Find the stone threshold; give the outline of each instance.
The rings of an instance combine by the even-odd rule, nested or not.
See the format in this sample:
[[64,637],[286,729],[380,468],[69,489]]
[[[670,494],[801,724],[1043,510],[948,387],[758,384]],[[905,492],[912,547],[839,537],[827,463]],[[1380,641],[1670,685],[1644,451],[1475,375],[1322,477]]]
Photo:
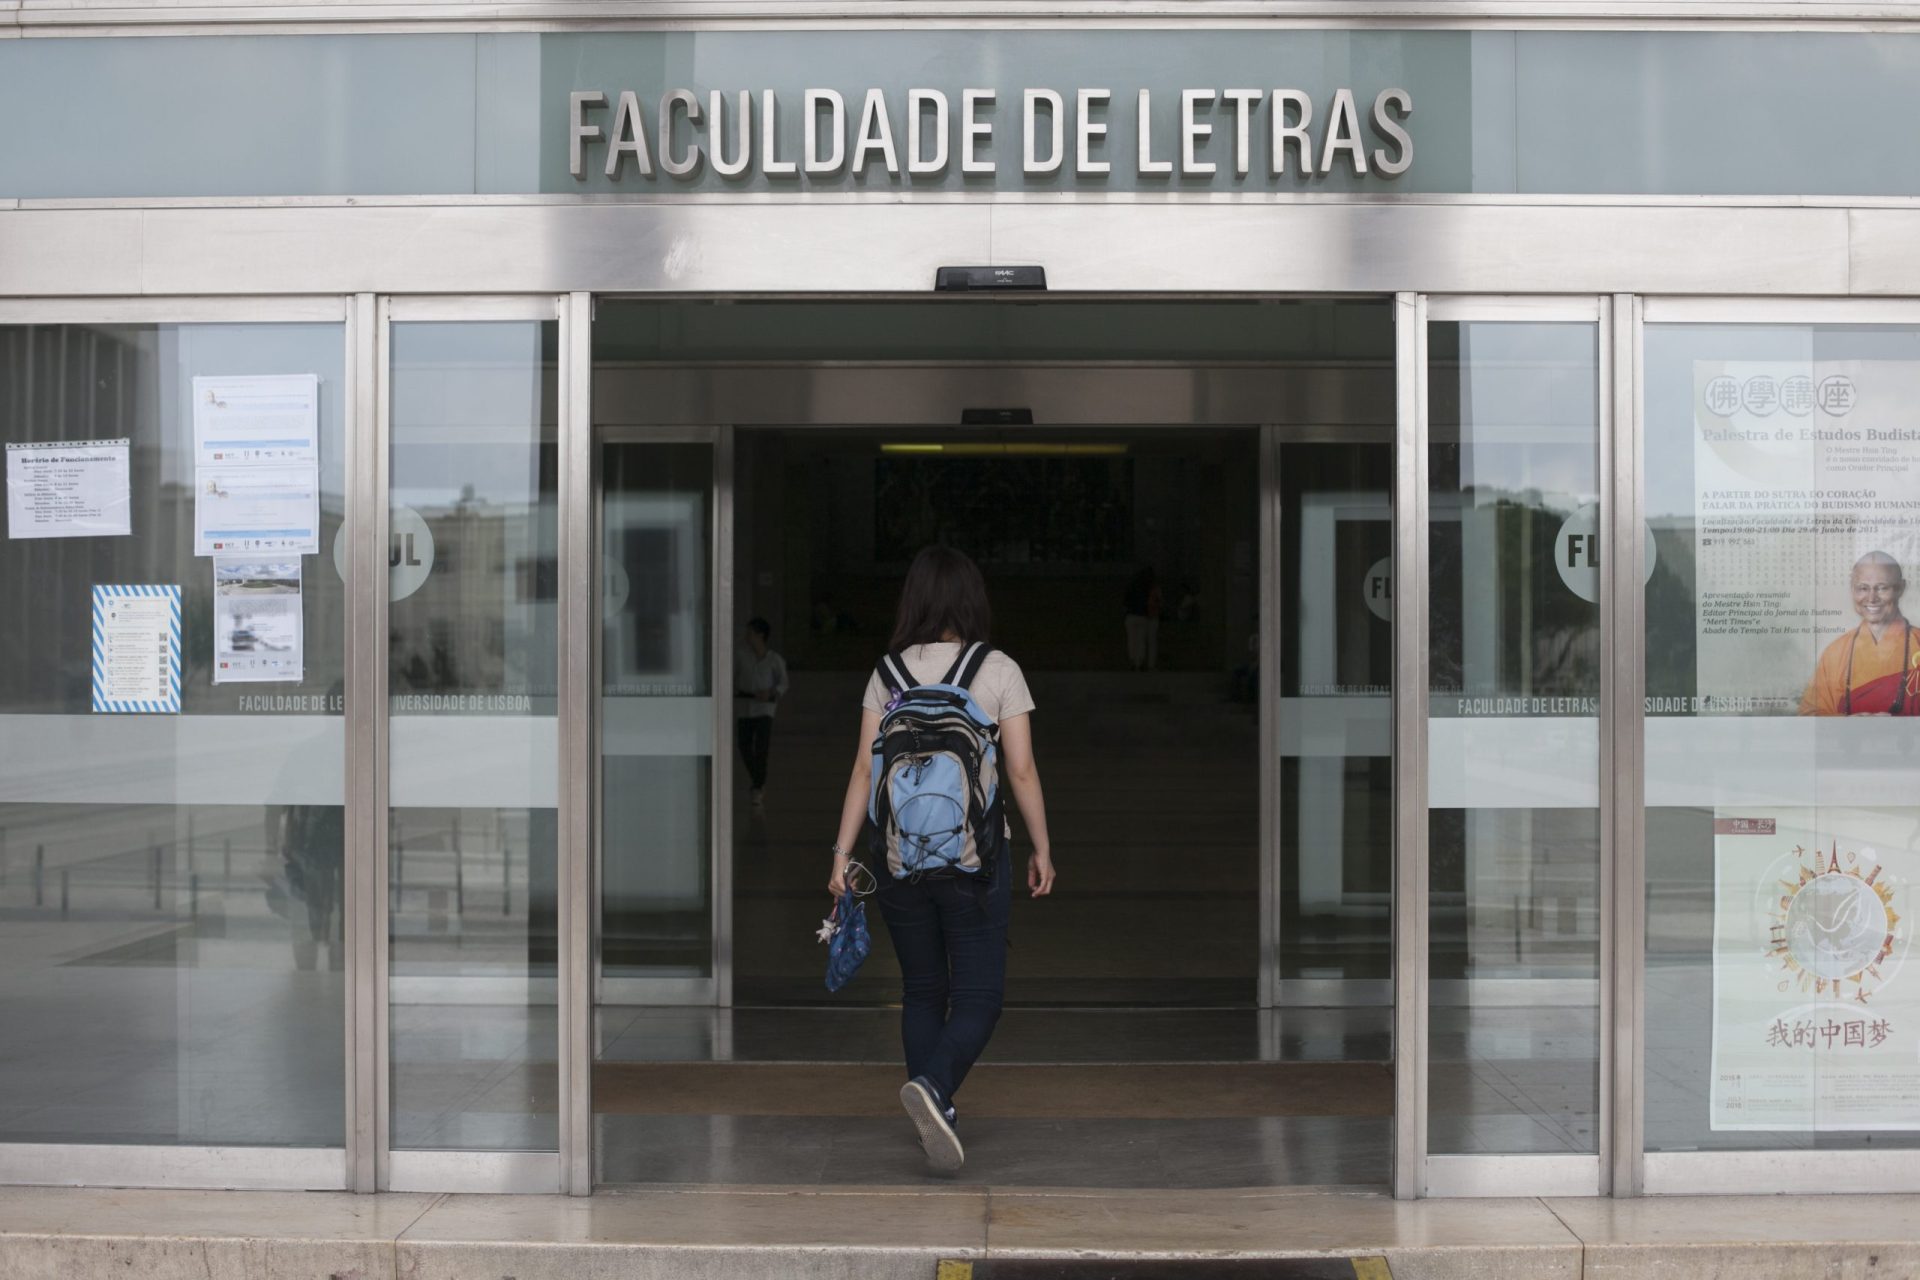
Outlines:
[[82,1280],[106,1276],[161,1280],[783,1280],[928,1280],[960,1274],[968,1262],[1110,1259],[1159,1263],[1170,1278],[1239,1269],[1186,1265],[1204,1260],[1384,1258],[1394,1280],[1746,1280],[1920,1276],[1920,1195],[1395,1201],[1376,1193],[1320,1190],[1226,1191],[1050,1191],[952,1185],[932,1189],[654,1188],[610,1191],[587,1197],[0,1188],[0,1275],[9,1280]]

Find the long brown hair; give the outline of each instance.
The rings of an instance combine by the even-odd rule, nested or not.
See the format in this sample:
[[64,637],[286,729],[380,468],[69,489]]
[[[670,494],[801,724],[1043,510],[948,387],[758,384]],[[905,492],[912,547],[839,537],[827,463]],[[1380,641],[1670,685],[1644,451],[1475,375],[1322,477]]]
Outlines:
[[937,545],[924,548],[915,558],[904,581],[899,602],[895,628],[888,648],[892,650],[939,642],[950,634],[964,643],[988,641],[992,618],[983,577],[972,559],[957,549]]

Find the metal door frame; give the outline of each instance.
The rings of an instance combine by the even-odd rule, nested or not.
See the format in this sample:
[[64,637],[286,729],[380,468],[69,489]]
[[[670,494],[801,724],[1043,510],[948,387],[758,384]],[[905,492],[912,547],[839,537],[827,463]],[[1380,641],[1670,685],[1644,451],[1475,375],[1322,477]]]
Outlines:
[[[1621,788],[1619,826],[1625,839],[1618,871],[1617,1010],[1616,1099],[1615,1193],[1620,1195],[1897,1193],[1920,1191],[1920,1153],[1913,1148],[1788,1149],[1648,1151],[1644,1111],[1647,846],[1644,827],[1645,624],[1643,592],[1628,589],[1617,600],[1616,628],[1632,640],[1633,650],[1615,654],[1624,682],[1631,676],[1633,689],[1617,706],[1622,767],[1631,783]],[[1733,326],[1920,325],[1920,300],[1905,298],[1806,299],[1730,296],[1634,298],[1633,314],[1616,320],[1631,341],[1632,365],[1617,375],[1628,395],[1629,438],[1618,443],[1622,469],[1633,468],[1621,481],[1622,527],[1616,528],[1615,561],[1637,565],[1645,549],[1644,489],[1646,422],[1644,363],[1645,329],[1654,326],[1696,324]]]
[[[714,362],[691,365],[615,365],[600,369],[594,447],[615,440],[711,442],[715,448],[714,676],[717,690],[732,675],[734,428],[809,431],[884,426],[920,431],[963,430],[958,410],[972,404],[1039,403],[1040,430],[1205,429],[1246,431],[1255,445],[1260,473],[1257,582],[1260,601],[1263,669],[1277,675],[1280,663],[1278,447],[1292,441],[1359,439],[1390,442],[1391,422],[1343,427],[1300,415],[1311,399],[1299,395],[1300,369],[1284,365],[1118,362],[920,361],[866,364],[839,362]],[[1280,703],[1277,678],[1264,680],[1260,699],[1259,938],[1256,1005],[1387,1002],[1372,982],[1355,994],[1351,980],[1280,980],[1278,973]],[[649,1003],[732,1007],[732,767],[723,746],[730,731],[724,700],[717,699],[713,803],[714,979],[605,979],[595,949],[593,987],[596,1005],[605,995]],[[1378,369],[1327,369],[1340,388],[1389,383]],[[600,525],[601,481],[594,477],[595,529]]]
[[591,1000],[594,1011],[604,1004],[731,1007],[732,1001],[732,753],[730,747],[733,650],[733,456],[731,427],[602,425],[592,429],[591,516],[593,622],[590,626],[591,661],[588,697],[592,738],[588,769],[597,777],[602,760],[603,728],[599,692],[603,687],[604,637],[597,606],[603,562],[605,496],[601,460],[604,445],[626,443],[691,443],[710,447],[713,465],[709,519],[709,633],[713,742],[709,789],[710,923],[709,976],[691,978],[605,977],[599,941],[600,905],[598,894],[605,854],[604,815],[596,802],[589,817],[594,885],[591,898]]
[[[1278,451],[1280,444],[1298,439],[1333,439],[1338,430],[1240,423],[1157,424],[1168,433],[1189,429],[1246,434],[1254,446],[1258,473],[1255,582],[1260,613],[1260,664],[1273,678],[1263,679],[1258,702],[1259,779],[1258,866],[1259,940],[1256,979],[1256,1008],[1265,1011],[1287,1003],[1289,988],[1301,985],[1279,979],[1279,903],[1281,888],[1279,837],[1282,808],[1277,784],[1282,760],[1278,739],[1281,606],[1278,599],[1280,522],[1278,482]],[[1036,429],[1044,431],[1152,430],[1147,424],[1117,425],[1108,421],[1050,422]],[[970,430],[954,421],[952,411],[959,402],[945,401],[946,418],[892,424],[914,432]],[[1337,983],[1318,981],[1291,1002],[1300,1007],[1324,1004]],[[761,426],[755,430],[798,431],[844,429],[843,423],[814,421]],[[731,1006],[730,989],[715,1003]],[[1368,434],[1362,429],[1347,431],[1347,438]]]
[[[1399,1199],[1431,1196],[1604,1195],[1610,1190],[1614,1070],[1614,949],[1617,787],[1613,709],[1622,696],[1616,667],[1621,636],[1613,621],[1618,514],[1614,299],[1590,294],[1535,296],[1402,294],[1396,300],[1397,369],[1402,401],[1396,459],[1395,742],[1396,1100],[1394,1193]],[[1428,1153],[1431,977],[1429,923],[1428,773],[1430,552],[1428,324],[1448,321],[1586,323],[1596,327],[1599,522],[1610,551],[1600,565],[1601,685],[1596,728],[1600,735],[1598,900],[1599,904],[1597,1108],[1595,1153],[1432,1154]]]
[[[1284,895],[1282,841],[1287,816],[1281,793],[1285,761],[1283,725],[1288,714],[1281,675],[1288,618],[1283,586],[1285,512],[1281,450],[1287,445],[1314,443],[1396,445],[1394,424],[1377,425],[1271,424],[1262,428],[1262,542],[1261,681],[1262,819],[1262,941],[1259,1006],[1263,1013],[1288,1009],[1334,1007],[1392,1009],[1394,978],[1290,978],[1283,975],[1281,908]],[[1269,1051],[1278,1057],[1276,1021],[1262,1034]],[[1392,512],[1392,489],[1381,494]]]
[[373,976],[360,942],[367,935],[369,903],[363,886],[370,873],[370,797],[360,750],[375,710],[361,602],[376,563],[369,515],[380,509],[362,475],[373,396],[371,295],[327,294],[230,298],[204,295],[25,299],[0,298],[0,325],[204,325],[336,324],[342,328],[345,532],[349,551],[344,579],[346,607],[344,664],[346,691],[342,916],[344,1041],[343,1144],[329,1147],[103,1143],[0,1143],[0,1185],[124,1186],[223,1189],[371,1190],[373,1054],[367,990]]
[[391,391],[391,332],[393,324],[552,320],[558,322],[558,605],[556,655],[558,761],[556,879],[556,1050],[558,1142],[554,1152],[491,1150],[393,1150],[391,1144],[391,1032],[389,786],[388,594],[369,592],[373,635],[379,641],[369,672],[376,718],[371,756],[374,789],[371,937],[366,940],[373,962],[375,1186],[359,1189],[476,1192],[553,1192],[574,1187],[573,1170],[588,1158],[582,1066],[577,1049],[591,1029],[580,1027],[579,896],[574,890],[584,871],[578,817],[582,792],[591,782],[582,775],[577,742],[585,739],[579,696],[584,681],[574,665],[580,614],[587,607],[578,536],[586,487],[579,465],[587,404],[581,401],[579,384],[586,357],[583,294],[380,296],[376,301],[376,417],[368,467],[373,488],[368,553],[377,562],[390,537]]

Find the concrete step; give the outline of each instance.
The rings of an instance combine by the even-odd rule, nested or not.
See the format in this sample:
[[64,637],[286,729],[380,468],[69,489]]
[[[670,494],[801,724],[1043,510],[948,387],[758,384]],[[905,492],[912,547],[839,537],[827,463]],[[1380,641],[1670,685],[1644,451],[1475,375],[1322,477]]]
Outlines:
[[18,1188],[0,1191],[0,1274],[11,1280],[65,1280],[133,1276],[146,1280],[569,1280],[587,1276],[690,1280],[936,1280],[984,1261],[979,1280],[992,1280],[994,1262],[1105,1259],[1172,1277],[1242,1275],[1262,1260],[1384,1257],[1392,1280],[1666,1280],[1798,1280],[1802,1277],[1911,1276],[1920,1271],[1920,1196],[1451,1200],[1397,1202],[1378,1193],[1352,1190],[1024,1192],[929,1178],[927,1189],[648,1189],[582,1197],[178,1191]]

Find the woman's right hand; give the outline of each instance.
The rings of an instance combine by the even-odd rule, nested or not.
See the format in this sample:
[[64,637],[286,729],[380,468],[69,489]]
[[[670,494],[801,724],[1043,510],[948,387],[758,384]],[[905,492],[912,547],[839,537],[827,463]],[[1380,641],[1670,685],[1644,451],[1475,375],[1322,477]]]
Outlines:
[[850,857],[844,854],[835,854],[833,860],[832,868],[827,887],[831,896],[837,900],[847,892],[847,875]]

